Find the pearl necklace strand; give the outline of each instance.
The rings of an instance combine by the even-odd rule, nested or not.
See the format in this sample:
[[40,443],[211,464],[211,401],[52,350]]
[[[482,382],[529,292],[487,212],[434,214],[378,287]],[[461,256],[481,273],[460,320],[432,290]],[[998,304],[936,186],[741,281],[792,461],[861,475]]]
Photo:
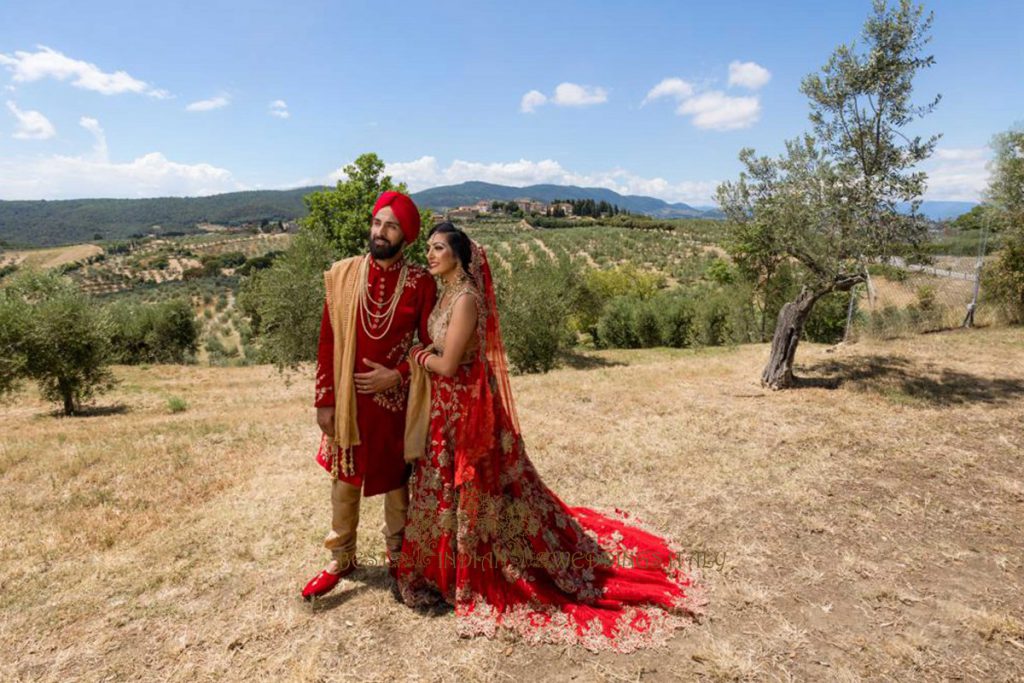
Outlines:
[[[359,273],[360,285],[358,293],[358,300],[360,315],[360,321],[367,336],[375,341],[383,339],[389,333],[407,278],[407,264],[403,262],[395,290],[390,300],[376,301],[369,292],[368,277],[369,257],[368,255],[361,264]],[[384,329],[378,334],[371,333],[367,321],[368,317],[375,327],[384,324]],[[370,310],[369,303],[387,310],[377,313]]]

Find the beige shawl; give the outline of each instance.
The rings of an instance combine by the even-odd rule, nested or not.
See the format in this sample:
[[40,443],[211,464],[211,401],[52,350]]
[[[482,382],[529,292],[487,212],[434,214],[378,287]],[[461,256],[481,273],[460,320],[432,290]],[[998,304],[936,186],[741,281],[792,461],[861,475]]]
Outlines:
[[356,414],[356,401],[354,375],[356,349],[357,297],[360,275],[366,277],[363,265],[366,257],[352,257],[337,262],[324,274],[327,306],[334,339],[333,352],[333,384],[335,391],[335,427],[334,446],[339,449],[335,456],[335,477],[338,467],[338,460],[342,458],[342,474],[351,475],[349,460],[341,457],[347,449],[360,443]]

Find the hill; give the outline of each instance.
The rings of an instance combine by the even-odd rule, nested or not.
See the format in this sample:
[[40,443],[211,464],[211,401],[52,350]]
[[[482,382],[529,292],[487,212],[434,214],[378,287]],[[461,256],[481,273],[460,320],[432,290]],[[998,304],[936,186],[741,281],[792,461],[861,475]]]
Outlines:
[[592,199],[596,201],[607,201],[633,213],[665,218],[720,217],[718,210],[700,210],[683,203],[671,204],[656,198],[634,195],[623,195],[605,188],[589,188],[567,185],[541,184],[522,187],[515,187],[475,181],[468,181],[461,184],[431,188],[412,194],[418,205],[440,210],[471,204],[485,200],[511,201],[517,199],[529,199],[537,201],[549,202],[559,199]]
[[233,225],[264,221],[289,221],[305,216],[307,212],[302,197],[319,187],[308,187],[296,189],[239,192],[200,197],[172,197],[141,199],[95,199],[19,201],[0,201],[0,240],[12,245],[37,246],[54,246],[88,241],[125,239],[133,235],[155,231],[159,234],[195,232],[197,223]]
[[[0,245],[35,247],[57,246],[99,240],[115,240],[152,232],[162,235],[195,232],[198,223],[212,223],[224,225],[297,220],[308,213],[302,197],[325,186],[312,186],[287,190],[248,191],[200,197],[173,197],[142,199],[96,199],[13,201],[0,201]],[[713,207],[696,208],[684,203],[669,203],[653,197],[620,194],[605,188],[545,184],[517,187],[474,181],[437,187],[413,193],[413,198],[421,207],[442,210],[486,200],[508,201],[525,198],[547,202],[559,199],[590,199],[608,202],[633,213],[659,218],[722,218],[721,212]],[[976,204],[968,202],[926,202],[921,207],[922,213],[933,220],[951,219],[969,210]]]
[[[963,214],[968,212],[978,204],[975,202],[953,201],[923,201],[919,210],[925,216],[933,221],[950,220],[954,219]],[[901,203],[900,208],[907,209],[909,205]]]
[[[576,186],[545,184],[517,187],[474,181],[453,185],[436,187],[414,193],[413,197],[419,205],[439,210],[472,204],[484,200],[509,201],[519,199],[529,199],[548,202],[558,199],[590,199],[607,201],[631,212],[659,218],[723,218],[721,211],[715,206],[693,206],[683,203],[669,203],[653,197],[633,195],[623,195],[605,188],[587,188]],[[920,208],[922,215],[935,221],[955,218],[976,206],[976,202],[948,201],[923,201]],[[908,205],[900,205],[900,209],[907,209]]]
[[[645,670],[650,680],[912,680],[962,677],[967,663],[980,680],[1017,680],[1024,676],[1020,529],[1024,521],[1020,461],[1024,439],[1024,339],[1020,328],[989,328],[843,346],[800,345],[798,372],[811,379],[804,389],[774,393],[755,386],[768,346],[751,344],[733,349],[616,351],[588,354],[584,368],[511,378],[527,449],[544,481],[570,505],[625,509],[678,541],[712,588],[707,620],[677,634],[664,648],[615,657],[565,647],[458,638],[450,611],[415,611],[392,600],[382,566],[381,505],[364,504],[359,548],[368,565],[311,607],[299,600],[300,588],[328,559],[321,542],[330,520],[328,476],[312,461],[318,438],[311,416],[312,367],[288,384],[270,367],[221,368],[165,366],[115,368],[121,383],[88,418],[56,419],[30,388],[0,411],[0,431],[18,435],[0,450],[5,540],[1,679],[15,681],[121,680],[332,681],[351,671],[366,679],[493,680],[499,672],[524,680],[568,679],[567,670],[584,680],[634,680]],[[172,413],[167,397],[183,398],[188,408]]]

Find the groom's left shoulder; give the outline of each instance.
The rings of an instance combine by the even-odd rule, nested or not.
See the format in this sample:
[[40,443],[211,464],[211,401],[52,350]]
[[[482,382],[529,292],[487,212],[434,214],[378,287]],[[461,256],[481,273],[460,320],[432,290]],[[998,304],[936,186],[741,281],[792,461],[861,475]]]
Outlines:
[[417,285],[422,285],[428,283],[426,281],[433,282],[433,279],[428,270],[423,266],[415,263],[410,263],[408,267],[407,279],[410,284]]

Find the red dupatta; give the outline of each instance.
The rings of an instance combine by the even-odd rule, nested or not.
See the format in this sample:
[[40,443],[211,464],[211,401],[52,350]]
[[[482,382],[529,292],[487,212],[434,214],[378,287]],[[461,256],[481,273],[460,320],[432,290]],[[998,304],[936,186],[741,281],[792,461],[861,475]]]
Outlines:
[[486,487],[497,486],[502,458],[489,458],[483,463],[484,457],[498,449],[506,453],[520,442],[520,428],[512,396],[506,355],[501,333],[492,273],[484,247],[471,240],[472,255],[469,275],[476,290],[474,294],[477,304],[478,357],[470,369],[468,381],[471,399],[464,418],[459,421],[455,449],[455,486],[471,479]]

